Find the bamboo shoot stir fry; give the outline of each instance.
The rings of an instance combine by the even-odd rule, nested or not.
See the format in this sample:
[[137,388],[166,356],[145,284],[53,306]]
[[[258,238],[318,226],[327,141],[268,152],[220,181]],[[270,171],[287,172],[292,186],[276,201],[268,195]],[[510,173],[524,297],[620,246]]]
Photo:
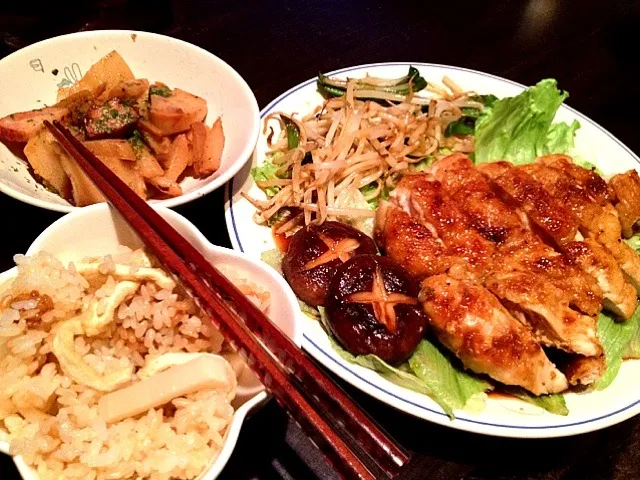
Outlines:
[[224,134],[220,116],[210,128],[204,123],[209,110],[206,100],[179,88],[170,88],[165,84],[135,77],[126,62],[116,51],[112,51],[92,66],[80,80],[70,87],[59,88],[57,96],[58,102],[53,106],[27,112],[19,112],[0,118],[0,142],[21,145],[34,177],[49,190],[79,207],[104,201],[104,197],[43,125],[44,120],[58,120],[72,130],[78,139],[139,195],[144,199],[175,197],[183,194],[180,182],[186,177],[204,178],[214,173],[220,166],[224,144]]
[[[473,130],[475,121],[485,105],[493,101],[492,97],[466,92],[446,76],[442,86],[426,82],[412,66],[407,75],[397,79],[385,79],[368,76],[362,79],[339,80],[319,74],[317,85],[319,91],[327,100],[305,116],[273,112],[266,117],[264,126],[269,152],[264,163],[251,171],[257,184],[267,195],[267,200],[259,200],[243,194],[258,210],[255,219],[258,223],[274,226],[276,234],[292,234],[300,226],[332,220],[371,222],[375,214],[373,208],[391,190],[406,171],[419,170],[434,160],[454,151],[470,153],[474,150]],[[274,122],[281,128],[277,136],[274,131]]]

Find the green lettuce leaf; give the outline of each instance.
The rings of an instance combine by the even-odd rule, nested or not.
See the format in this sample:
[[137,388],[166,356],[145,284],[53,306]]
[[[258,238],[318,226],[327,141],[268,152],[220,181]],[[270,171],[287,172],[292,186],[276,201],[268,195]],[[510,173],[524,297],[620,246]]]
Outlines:
[[586,169],[595,171],[599,175],[604,177],[604,173],[598,167],[589,161],[580,156],[580,154],[578,153],[571,152],[570,156],[572,157],[572,162]]
[[442,147],[435,153],[424,158],[418,162],[409,165],[409,171],[418,172],[424,171],[432,165],[435,161],[436,157],[440,157],[449,155],[453,152],[450,149]]
[[640,253],[640,235],[636,235],[628,239],[625,239],[625,242],[638,253]]
[[412,354],[408,361],[412,371],[430,390],[429,396],[440,405],[447,414],[452,416],[453,410],[463,409],[472,398],[487,391],[492,389],[492,385],[486,380],[470,373],[453,363],[449,355],[444,353],[436,344],[427,339],[423,339]]
[[[385,184],[382,189],[379,196],[367,201],[370,208],[375,210],[378,206],[380,200],[385,200],[389,198],[389,190]],[[377,183],[373,182],[360,188],[360,192],[365,196],[377,189]]]
[[[636,359],[640,358],[640,320],[637,320],[638,325],[632,337],[623,353],[623,359]],[[631,246],[636,252],[640,253],[640,234],[639,234],[625,240],[629,246]],[[638,310],[634,313],[638,314]]]
[[432,156],[428,156],[418,162],[409,165],[409,168],[408,166],[409,171],[417,172],[421,172],[426,170],[434,163],[435,159],[436,158]]
[[490,107],[498,100],[498,99],[499,98],[492,94],[489,94],[485,95],[479,95],[471,96],[470,99],[477,102],[482,103],[485,108]]
[[[314,307],[311,306],[299,299],[298,298],[298,303],[302,312],[309,317],[314,320],[320,320],[320,315],[319,310]],[[321,308],[323,307],[318,307]]]
[[544,409],[549,412],[557,415],[566,416],[569,414],[564,395],[560,394],[553,394],[536,396],[526,390],[519,388],[508,388],[506,391],[510,394],[521,400]]
[[[349,208],[366,210],[367,209],[372,210],[376,208],[372,203],[366,201],[361,190],[357,190],[343,189],[335,198],[334,206],[338,208],[348,209]],[[342,216],[340,220],[347,223],[371,237],[373,236],[374,226],[374,218],[370,217],[348,217]]]
[[276,270],[280,274],[282,275],[282,262],[284,258],[284,254],[277,248],[269,250],[263,251],[261,254],[261,260],[268,265]]
[[[372,354],[355,356],[341,347],[331,335],[329,336],[332,346],[337,353],[345,360],[377,372],[382,377],[394,384],[412,391],[426,395],[432,398],[433,393],[424,382],[419,379],[416,375],[412,373],[408,363],[404,363],[396,367],[390,365],[375,355]],[[454,416],[453,410],[449,407],[447,403],[441,403],[434,399],[452,419]]]
[[624,351],[622,355],[623,359],[640,359],[640,328],[636,328],[635,332]]
[[[284,177],[279,177],[276,173],[280,166],[274,164],[273,159],[283,155],[280,151],[267,158],[260,166],[253,167],[250,171],[250,173],[255,182],[264,181],[280,178],[286,178]],[[268,197],[274,196],[281,188],[277,186],[262,188]]]
[[559,107],[568,96],[567,92],[561,92],[557,87],[556,81],[552,79],[545,79],[516,96],[497,100],[484,108],[475,125],[475,162],[484,163],[496,160],[508,160],[516,164],[523,164],[531,162],[538,156],[553,153],[566,153],[573,145],[573,137],[579,125],[576,121],[571,125],[560,123],[552,126],[553,119]]
[[553,124],[550,127],[547,133],[547,141],[543,146],[541,151],[537,152],[537,155],[545,155],[555,153],[568,153],[570,149],[574,147],[574,140],[576,132],[580,127],[580,123],[575,119],[570,126],[564,122]]
[[[280,168],[267,160],[261,165],[252,168],[250,172],[255,182],[270,180],[277,178],[276,171]],[[277,186],[269,187],[263,189],[267,196],[270,197],[274,196],[281,188]]]
[[[640,308],[637,308],[633,315],[628,321],[618,322],[612,317],[605,313],[600,313],[597,326],[597,332],[605,354],[607,368],[603,376],[594,383],[593,387],[597,390],[602,390],[608,387],[613,381],[617,375],[622,363],[623,357],[626,355],[632,356],[640,347],[637,342],[638,332],[640,321]],[[635,344],[631,344],[635,338]]]
[[[330,332],[326,317],[325,309],[322,307],[318,307],[321,321],[328,336],[331,346],[337,354],[347,362],[357,364],[363,367],[376,371],[384,378],[397,385],[419,393],[431,396],[431,391],[412,371],[407,361],[396,367],[391,366],[375,355],[371,354],[367,355],[354,355],[343,348],[336,340]],[[443,406],[448,415],[453,416],[453,412],[448,410]]]

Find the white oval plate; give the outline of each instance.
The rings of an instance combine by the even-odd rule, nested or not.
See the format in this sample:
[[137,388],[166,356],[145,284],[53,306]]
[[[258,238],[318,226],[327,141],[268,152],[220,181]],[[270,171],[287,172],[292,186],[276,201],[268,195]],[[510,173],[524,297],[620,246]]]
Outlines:
[[[118,245],[125,245],[134,248],[142,248],[144,244],[124,220],[106,204],[102,203],[76,210],[53,223],[31,245],[26,254],[30,256],[42,250],[53,254],[65,264],[89,256],[102,256],[114,252]],[[295,296],[284,279],[264,264],[232,250],[212,245],[192,223],[174,211],[161,207],[156,207],[158,212],[214,265],[230,267],[260,285],[271,293],[269,316],[297,345],[301,345],[302,329],[297,317],[298,304]],[[213,480],[220,474],[234,449],[243,423],[248,414],[268,398],[264,388],[250,371],[246,368],[239,377],[236,397],[232,403],[236,409],[231,423],[227,429],[225,442],[221,451],[197,480]],[[14,460],[24,480],[38,480],[37,474],[17,455]],[[17,275],[16,267],[0,274],[0,286]],[[8,445],[0,441],[0,451],[8,454]],[[99,235],[88,235],[87,232],[100,232]]]
[[[109,52],[116,50],[129,65],[135,77],[162,82],[173,88],[177,87],[204,98],[208,107],[207,124],[211,125],[217,117],[221,115],[225,136],[225,144],[220,168],[210,176],[200,179],[188,177],[181,182],[183,196],[149,202],[168,207],[175,207],[199,198],[224,185],[248,160],[257,141],[260,121],[257,101],[250,88],[241,76],[225,62],[206,50],[178,39],[146,32],[107,30],[74,33],[45,40],[26,47],[0,60],[0,76],[4,93],[0,98],[0,117],[17,112],[40,108],[55,103],[58,87],[71,85],[81,78],[93,64]],[[4,145],[0,143],[0,191],[21,201],[46,209],[68,212],[76,208],[35,181],[29,172],[26,163],[17,157]]]
[[[571,393],[565,396],[570,413],[567,417],[558,416],[517,400],[490,397],[484,410],[479,415],[458,411],[455,420],[449,420],[440,407],[428,397],[394,385],[374,372],[345,361],[334,352],[324,331],[318,323],[299,312],[304,332],[302,347],[327,368],[346,381],[381,401],[409,414],[446,426],[473,432],[507,437],[540,438],[574,435],[603,428],[620,422],[640,413],[640,391],[636,387],[640,378],[640,361],[625,361],[614,383],[604,391],[583,394]],[[465,89],[482,94],[492,93],[500,97],[516,95],[524,89],[523,85],[488,74],[461,68],[431,64],[403,62],[365,65],[343,69],[330,73],[342,77],[362,77],[367,73],[375,76],[392,78],[404,75],[410,65],[416,66],[427,81],[440,82],[445,74]],[[264,250],[275,248],[270,229],[259,226],[253,222],[254,207],[241,196],[239,192],[247,192],[258,198],[265,197],[250,177],[248,164],[229,184],[226,190],[226,217],[229,234],[234,248],[257,260]],[[581,124],[576,140],[576,151],[584,158],[590,161],[609,174],[638,168],[640,159],[605,129],[570,107],[561,106],[555,121],[572,121],[576,118]],[[315,79],[310,79],[282,94],[261,111],[262,117],[273,111],[306,114],[324,100],[316,90]],[[265,135],[261,134],[253,158],[253,165],[261,163],[267,150]]]

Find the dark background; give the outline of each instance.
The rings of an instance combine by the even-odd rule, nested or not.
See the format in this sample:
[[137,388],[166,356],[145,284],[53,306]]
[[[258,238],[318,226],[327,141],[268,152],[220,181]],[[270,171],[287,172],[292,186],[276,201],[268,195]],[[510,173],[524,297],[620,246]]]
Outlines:
[[[635,151],[640,152],[638,112],[640,92],[637,70],[640,24],[640,3],[636,1],[522,1],[450,2],[301,0],[288,2],[233,1],[107,0],[96,2],[71,0],[63,2],[2,2],[0,9],[0,58],[33,42],[64,33],[102,28],[130,28],[167,34],[206,48],[229,63],[246,79],[262,106],[287,89],[321,72],[359,64],[388,61],[415,61],[441,63],[480,70],[530,85],[545,77],[554,77],[571,95],[567,103],[602,125]],[[640,478],[640,420],[633,419],[605,430],[571,438],[546,440],[506,440],[463,433],[410,418],[346,386],[348,392],[415,456],[404,478],[438,480],[516,480],[628,480]],[[299,430],[288,422],[284,413],[272,402],[248,420],[222,479],[307,479],[332,477]],[[0,242],[0,272],[12,266],[12,254],[25,251],[34,238],[59,215],[1,196],[0,208],[5,224]],[[212,242],[230,247],[223,218],[222,189],[177,210],[195,223]],[[18,478],[9,458],[0,455],[0,479]],[[12,94],[3,87],[0,78],[0,95]]]

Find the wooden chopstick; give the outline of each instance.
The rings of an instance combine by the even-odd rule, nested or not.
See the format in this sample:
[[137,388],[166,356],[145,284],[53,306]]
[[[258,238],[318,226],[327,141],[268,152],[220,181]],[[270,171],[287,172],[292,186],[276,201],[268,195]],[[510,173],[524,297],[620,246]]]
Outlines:
[[[343,438],[334,431],[335,427],[349,433],[378,468],[391,477],[396,476],[409,458],[408,454],[385,435],[375,423],[354,404],[344,391],[336,385],[242,293],[214,267],[197,250],[83,145],[61,124],[54,122],[55,126],[47,121],[46,126],[113,205],[131,225],[169,271],[174,272],[199,300],[202,307],[232,346],[237,349],[267,388],[311,436],[337,470],[348,478],[375,478],[360,459],[353,453]],[[335,418],[334,429],[320,414],[327,413]],[[268,347],[267,351],[256,340],[256,336]],[[317,403],[321,412],[316,411],[310,403]],[[273,353],[281,363],[273,360]],[[298,385],[293,385],[291,376]]]

